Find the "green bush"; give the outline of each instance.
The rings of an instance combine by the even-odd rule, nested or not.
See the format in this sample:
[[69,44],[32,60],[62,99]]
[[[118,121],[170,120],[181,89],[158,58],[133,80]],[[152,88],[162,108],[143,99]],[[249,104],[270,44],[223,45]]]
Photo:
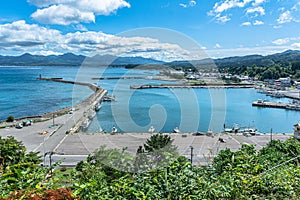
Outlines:
[[13,122],[14,121],[14,117],[12,116],[8,116],[6,120],[6,122]]

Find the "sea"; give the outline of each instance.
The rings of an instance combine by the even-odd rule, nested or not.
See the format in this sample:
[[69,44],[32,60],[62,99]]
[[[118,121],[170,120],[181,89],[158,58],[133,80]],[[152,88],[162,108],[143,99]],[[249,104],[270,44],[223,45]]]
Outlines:
[[[252,102],[258,99],[285,103],[292,100],[285,98],[275,98],[259,93],[254,89],[190,89],[184,88],[178,89],[170,88],[130,89],[130,85],[167,84],[174,84],[175,82],[159,80],[146,79],[142,77],[153,77],[159,72],[155,70],[130,70],[123,68],[86,68],[69,66],[42,66],[38,67],[24,66],[0,66],[0,120],[4,120],[11,115],[17,118],[27,116],[39,115],[74,105],[80,102],[93,93],[89,88],[82,86],[38,80],[38,76],[60,78],[94,83],[107,90],[109,95],[115,95],[115,102],[102,102],[102,106],[91,123],[87,132],[96,132],[100,131],[110,132],[113,126],[120,132],[131,132],[136,133],[147,132],[152,125],[156,132],[172,132],[176,126],[181,132],[212,131],[217,132],[237,125],[241,127],[255,127],[262,133],[292,133],[294,124],[298,123],[300,119],[300,112],[296,111],[272,108],[260,108],[252,106]],[[97,79],[100,78],[111,78],[113,77],[122,77],[122,79]],[[125,77],[135,77],[135,79],[123,78]]]

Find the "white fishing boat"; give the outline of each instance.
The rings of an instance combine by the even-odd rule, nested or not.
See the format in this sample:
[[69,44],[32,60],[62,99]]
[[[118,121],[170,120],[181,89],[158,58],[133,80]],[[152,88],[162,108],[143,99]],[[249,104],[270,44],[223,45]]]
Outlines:
[[176,127],[173,129],[174,133],[180,133],[180,131],[178,127]]
[[117,133],[118,129],[114,126],[112,128],[112,133]]
[[96,112],[100,110],[101,109],[101,105],[102,104],[98,103],[94,106],[96,107],[94,108]]
[[234,124],[232,128],[226,128],[224,125],[224,132],[229,133],[237,133],[239,131],[239,127],[238,124]]
[[92,110],[92,111],[89,112],[88,118],[92,120],[95,116],[96,114],[96,112]]
[[81,123],[81,128],[83,131],[87,130],[89,126],[91,121],[90,122],[89,118],[86,118],[82,124]]
[[151,127],[148,129],[148,132],[153,133],[155,132],[155,128],[153,126],[149,126]]

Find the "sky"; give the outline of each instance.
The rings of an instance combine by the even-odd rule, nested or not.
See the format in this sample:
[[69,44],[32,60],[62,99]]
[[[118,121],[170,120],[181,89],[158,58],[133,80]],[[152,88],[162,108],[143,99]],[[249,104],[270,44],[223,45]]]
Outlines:
[[204,57],[217,58],[255,54],[266,55],[284,51],[290,49],[300,50],[300,0],[156,0],[12,0],[8,1],[1,1],[0,12],[0,55],[20,55],[26,53],[41,55],[59,55],[68,52],[81,55],[108,54],[120,56],[140,56],[167,61],[189,59],[200,59]]

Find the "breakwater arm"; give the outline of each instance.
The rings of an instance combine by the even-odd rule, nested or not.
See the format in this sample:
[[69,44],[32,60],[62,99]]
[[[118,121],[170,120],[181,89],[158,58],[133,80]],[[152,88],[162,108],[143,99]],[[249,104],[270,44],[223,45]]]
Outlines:
[[162,84],[158,85],[131,85],[130,88],[133,89],[143,89],[160,88],[252,88],[255,86],[252,84],[199,84],[195,85],[183,84]]
[[[95,92],[86,99],[80,103],[75,106],[74,106],[76,110],[84,110],[84,112],[76,112],[78,113],[76,114],[81,116],[77,116],[77,119],[75,123],[70,130],[69,133],[75,133],[79,131],[81,126],[87,118],[88,116],[85,114],[87,113],[94,110],[96,104],[101,102],[106,94],[107,94],[107,91],[95,84],[75,81],[64,80],[61,78],[44,78],[40,77],[39,80],[49,81],[58,82],[69,84],[80,85],[89,87],[90,89],[94,91]],[[48,113],[49,116],[50,114],[50,118],[54,113],[58,115],[57,111],[52,113]],[[71,109],[67,108],[63,111]]]

